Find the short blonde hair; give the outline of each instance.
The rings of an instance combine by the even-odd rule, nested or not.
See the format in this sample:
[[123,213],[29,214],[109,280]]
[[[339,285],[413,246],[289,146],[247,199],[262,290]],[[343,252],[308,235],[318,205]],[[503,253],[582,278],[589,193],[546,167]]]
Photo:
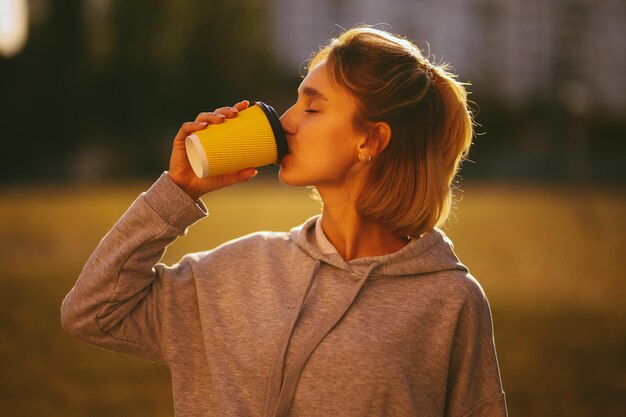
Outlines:
[[346,31],[321,49],[310,62],[309,71],[324,60],[327,65],[332,81],[347,90],[357,100],[357,111],[354,117],[355,127],[365,130],[375,122],[384,121],[391,127],[392,135],[388,146],[372,159],[367,185],[357,199],[357,209],[362,216],[385,226],[398,235],[416,237],[444,223],[448,219],[453,202],[453,181],[469,151],[473,136],[472,113],[468,106],[466,84],[456,80],[457,76],[450,72],[447,64],[431,64],[413,43],[403,38],[369,27],[358,27]]

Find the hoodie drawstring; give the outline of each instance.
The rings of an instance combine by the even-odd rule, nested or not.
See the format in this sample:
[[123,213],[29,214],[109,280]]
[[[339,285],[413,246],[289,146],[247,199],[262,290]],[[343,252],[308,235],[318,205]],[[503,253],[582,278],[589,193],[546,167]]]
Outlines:
[[321,260],[316,260],[314,266],[312,273],[306,288],[296,309],[296,312],[290,326],[285,333],[280,353],[275,359],[270,372],[267,392],[265,416],[273,416],[282,386],[283,372],[285,358],[289,342],[296,324],[301,314],[304,303],[307,297],[320,268],[321,264]]
[[344,300],[343,304],[337,309],[337,314],[323,326],[318,327],[304,346],[302,352],[297,352],[292,365],[287,371],[283,370],[285,357],[291,336],[301,313],[304,303],[314,280],[318,273],[321,262],[317,260],[310,280],[298,307],[297,312],[283,343],[283,347],[279,356],[275,361],[270,376],[265,414],[266,417],[282,417],[287,415],[292,402],[301,373],[310,356],[324,338],[339,322],[353,303],[367,279],[379,263],[373,262],[355,285],[348,297]]

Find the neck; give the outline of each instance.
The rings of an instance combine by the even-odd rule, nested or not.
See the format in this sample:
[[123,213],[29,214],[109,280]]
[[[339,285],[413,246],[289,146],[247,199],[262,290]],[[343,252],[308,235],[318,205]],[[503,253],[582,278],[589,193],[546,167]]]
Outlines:
[[354,200],[350,197],[351,193],[333,193],[328,190],[322,190],[318,189],[324,203],[321,224],[326,236],[344,260],[348,261],[359,258],[384,255],[398,251],[408,243],[408,239],[397,236],[385,227],[375,222],[369,221],[358,214]]

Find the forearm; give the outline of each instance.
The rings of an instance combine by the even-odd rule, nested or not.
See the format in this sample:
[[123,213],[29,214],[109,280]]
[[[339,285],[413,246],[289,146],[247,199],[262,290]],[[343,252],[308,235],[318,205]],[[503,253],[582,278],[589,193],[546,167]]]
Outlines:
[[[164,174],[150,189],[139,197],[99,244],[85,265],[74,287],[63,302],[61,316],[63,328],[76,337],[91,343],[115,350],[148,349],[144,356],[152,357],[158,349],[159,326],[156,305],[161,297],[158,282],[164,269],[162,265],[157,265],[167,246],[179,236],[185,233],[187,227],[207,214],[203,204],[191,199]],[[132,321],[132,326],[122,326],[125,320]],[[131,313],[144,319],[140,320],[130,317]],[[117,328],[117,339],[110,333]],[[133,346],[120,346],[128,343]]]

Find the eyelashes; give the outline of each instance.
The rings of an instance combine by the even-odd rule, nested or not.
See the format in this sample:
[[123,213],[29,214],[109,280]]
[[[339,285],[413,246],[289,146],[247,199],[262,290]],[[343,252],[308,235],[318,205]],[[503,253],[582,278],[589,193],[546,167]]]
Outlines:
[[317,110],[309,109],[305,109],[307,110],[303,110],[307,113],[318,113],[318,111]]

